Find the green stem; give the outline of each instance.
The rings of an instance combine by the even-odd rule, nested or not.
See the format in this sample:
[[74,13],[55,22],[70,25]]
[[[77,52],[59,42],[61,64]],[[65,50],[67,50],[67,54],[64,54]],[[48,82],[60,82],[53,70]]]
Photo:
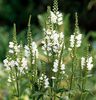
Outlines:
[[[70,90],[72,90],[73,80],[74,72],[73,71],[74,61],[73,63],[74,59],[72,62],[72,73],[70,81]],[[71,95],[69,92],[69,97],[70,99]]]
[[[70,82],[70,90],[72,90],[73,83],[74,71],[74,66],[75,54],[75,49],[74,47],[73,52],[72,57],[73,55],[72,60],[72,65],[71,70],[72,72]],[[69,98],[71,98],[71,94],[69,92]]]
[[18,75],[17,68],[15,68],[16,72],[16,82],[17,94],[18,100],[20,98],[20,94],[19,87]]

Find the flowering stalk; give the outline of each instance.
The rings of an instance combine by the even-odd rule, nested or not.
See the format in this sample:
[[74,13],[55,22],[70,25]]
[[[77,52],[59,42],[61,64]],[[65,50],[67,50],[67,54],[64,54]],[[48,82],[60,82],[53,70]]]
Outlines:
[[[70,40],[70,46],[69,50],[71,51],[71,56],[72,62],[71,73],[72,71],[70,82],[70,90],[72,90],[73,82],[73,80],[75,76],[74,72],[76,69],[76,63],[77,59],[76,61],[77,57],[76,55],[77,51],[77,47],[78,49],[81,45],[82,34],[79,33],[78,21],[78,17],[76,12],[75,14],[75,30],[74,35],[71,35]],[[71,95],[69,94],[70,99],[71,97]],[[75,80],[74,79],[74,81],[75,81]]]
[[[19,77],[18,73],[19,75],[17,67],[15,66],[16,79],[16,81],[17,94],[18,100],[20,97],[19,84],[19,78],[18,75]],[[16,44],[17,44],[16,35],[16,24],[14,24],[13,35],[13,43]]]
[[[44,100],[51,100],[62,99],[67,100],[72,99],[74,98],[73,93],[74,89],[77,93],[79,91],[82,100],[83,98],[83,94],[86,89],[85,84],[86,86],[86,77],[90,72],[93,66],[93,57],[88,54],[89,48],[87,51],[87,56],[83,55],[80,61],[81,61],[81,65],[77,65],[80,63],[78,63],[80,58],[78,54],[79,52],[79,48],[81,47],[82,39],[82,35],[79,30],[78,23],[78,17],[76,12],[75,15],[75,27],[74,34],[71,35],[69,39],[70,45],[68,49],[65,48],[65,39],[63,31],[60,31],[59,28],[63,23],[63,17],[62,13],[58,11],[58,0],[54,0],[54,4],[52,12],[50,7],[48,7],[47,12],[48,14],[45,28],[43,29],[44,31],[44,37],[42,41],[42,55],[44,60],[43,61],[39,58],[40,56],[36,42],[33,41],[31,31],[31,23],[30,25],[31,19],[31,15],[29,18],[28,25],[27,38],[27,42],[28,43],[23,46],[21,42],[19,46],[16,39],[16,26],[14,23],[13,41],[9,43],[9,49],[8,54],[5,60],[4,61],[4,65],[6,68],[10,73],[8,80],[9,82],[14,84],[18,99],[22,99],[20,98],[28,91],[27,95],[33,100],[41,99]],[[24,82],[23,88],[24,86],[24,92],[22,93],[23,90],[21,88],[23,83],[21,80],[22,77]],[[79,90],[77,86],[79,84],[80,81]],[[78,67],[78,66],[80,66],[80,71]],[[66,51],[69,50],[69,52]],[[70,52],[70,57],[69,55]]]

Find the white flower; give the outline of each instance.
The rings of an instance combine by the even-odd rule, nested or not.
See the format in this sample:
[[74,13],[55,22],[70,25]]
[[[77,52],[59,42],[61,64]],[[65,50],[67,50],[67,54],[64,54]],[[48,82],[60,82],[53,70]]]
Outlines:
[[13,54],[14,52],[11,48],[9,51],[10,54]]
[[14,47],[14,49],[16,53],[20,52],[20,45],[17,46],[16,44]]
[[9,63],[8,59],[6,58],[7,59],[3,60],[4,65],[6,68],[6,70],[10,70]]
[[50,14],[51,12],[51,21],[52,23],[56,23],[57,21],[57,17],[51,10]]
[[64,39],[64,35],[63,32],[60,32],[60,39],[63,40]]
[[59,10],[55,15],[54,12],[51,11],[50,14],[51,12],[51,22],[53,23],[57,23],[58,25],[62,25],[63,23],[63,16],[61,12],[60,14]]
[[45,35],[51,35],[52,33],[50,29],[47,29],[45,33],[47,34]]
[[54,29],[52,36],[51,34],[51,39],[54,39],[54,42],[57,42],[59,37],[59,35]]
[[[81,41],[82,43],[81,39],[82,41],[82,34],[78,33],[78,35],[77,33],[75,37],[75,32],[74,35],[71,35],[70,40],[70,48],[73,48],[76,44],[76,47],[80,47],[81,45]],[[76,43],[75,44],[75,42],[76,42]]]
[[[45,55],[47,55],[47,50],[50,57],[52,55],[52,51],[57,54],[58,53],[59,54],[61,50],[62,46],[64,42],[64,36],[63,32],[58,33],[56,30],[54,30],[50,33],[45,35],[45,37],[43,41],[42,40],[43,47],[42,45],[42,50],[43,50]],[[45,31],[46,33],[46,30]],[[65,49],[65,46],[64,47]]]
[[39,79],[42,81],[43,79],[42,75]]
[[10,83],[12,82],[12,80],[10,76],[9,76],[7,81]]
[[21,64],[22,62],[22,67],[26,69],[28,68],[27,65],[27,59],[26,58],[22,58]]
[[81,59],[81,64],[82,70],[87,62],[87,66],[88,70],[91,70],[93,66],[93,58],[92,57],[88,57],[86,60],[83,56]]
[[84,57],[82,57],[81,60],[81,68],[83,69],[85,65],[85,61],[86,62]]
[[45,78],[44,83],[45,86],[43,87],[48,88],[49,87],[49,83],[48,78]]
[[56,73],[58,70],[58,63],[59,63],[57,59],[54,61],[53,68],[53,70],[52,71]]
[[25,57],[29,57],[30,53],[30,52],[29,48],[26,44],[24,48],[25,49],[24,54],[25,52]]
[[92,57],[90,57],[85,61],[87,62],[87,66],[88,70],[91,70],[93,66],[93,62]]
[[60,14],[59,10],[56,14],[57,16],[57,21],[58,25],[62,25],[63,23],[63,16],[61,12]]
[[78,34],[76,37],[77,41],[76,40],[77,44],[76,42],[76,47],[80,47],[81,45],[82,40],[81,42],[82,36],[82,34]]
[[6,59],[3,61],[4,65],[4,66],[8,66],[8,59]]
[[51,77],[53,80],[57,78],[53,76]]
[[13,60],[12,59],[9,63],[10,68],[11,67],[15,67],[15,61]]
[[13,48],[14,47],[14,43],[13,42],[9,42],[9,48]]
[[48,88],[49,86],[49,80],[47,76],[43,74],[42,74],[40,78],[39,79],[40,83],[41,81],[41,85],[43,82],[44,88]]
[[32,53],[35,58],[35,55],[38,59],[38,53],[37,46],[35,42],[32,42],[31,46],[32,44]]
[[75,36],[73,35],[71,35],[70,40],[70,47],[73,48],[75,43]]
[[61,64],[61,70],[64,71],[65,69],[65,64]]

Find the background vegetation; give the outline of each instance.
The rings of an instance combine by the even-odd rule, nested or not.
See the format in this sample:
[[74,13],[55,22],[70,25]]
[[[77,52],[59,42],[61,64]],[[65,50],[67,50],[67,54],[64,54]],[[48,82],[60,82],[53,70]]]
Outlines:
[[[19,43],[22,40],[24,44],[26,42],[27,28],[28,19],[30,14],[32,15],[31,28],[33,39],[34,40],[36,41],[42,39],[43,35],[42,28],[45,25],[44,20],[45,14],[46,16],[47,5],[50,5],[52,8],[53,0],[14,0],[0,0],[0,62],[0,98],[1,96],[0,100],[2,100],[2,95],[6,97],[5,100],[9,100],[7,98],[7,92],[5,88],[4,81],[6,84],[7,77],[3,71],[4,70],[1,66],[2,66],[2,61],[4,60],[8,47],[8,43],[11,39],[12,40],[13,23],[15,22],[17,27],[17,35]],[[96,0],[58,0],[59,2],[59,9],[62,13],[63,11],[64,19],[64,31],[66,36],[72,34],[73,34],[74,28],[74,12],[77,11],[78,13],[79,26],[81,31],[81,33],[86,35],[86,39],[84,40],[89,40],[89,41],[92,45],[92,47],[90,49],[96,60],[96,56],[93,54],[96,54]],[[90,80],[88,80],[92,82],[95,84],[96,83],[95,76],[96,70],[95,65],[92,71],[92,72],[93,74],[94,72],[94,77]],[[94,95],[96,91],[94,90],[93,89]],[[93,84],[91,84],[90,87],[91,89],[91,87]],[[91,99],[93,100],[95,100],[96,98]],[[86,45],[86,43],[84,42],[85,44],[82,45]],[[93,46],[93,50],[92,48]],[[90,94],[89,96],[90,97]]]
[[[44,15],[44,14],[46,11],[47,5],[48,5],[52,6],[53,0],[18,0],[0,0],[0,61],[1,61],[5,58],[5,54],[8,43],[8,42],[11,38],[12,28],[14,22],[16,23],[17,27],[17,32],[20,36],[20,34],[22,34],[21,37],[19,36],[19,39],[23,38],[24,39],[22,35],[26,34],[26,30],[27,26],[28,18],[30,14],[32,15],[32,19],[31,23],[32,27],[32,31],[34,38],[39,39],[39,36],[41,36],[40,39],[42,37],[41,32],[42,27],[41,29],[40,19],[42,21],[41,17],[38,15]],[[95,35],[96,27],[96,0],[63,0],[59,0],[59,10],[64,13],[64,20],[65,24],[64,29],[66,34],[72,34],[72,33],[74,26],[74,12],[77,11],[79,16],[79,23],[80,29],[84,32],[82,33],[87,34],[91,32],[94,36]],[[90,37],[91,42],[95,37],[91,36]]]

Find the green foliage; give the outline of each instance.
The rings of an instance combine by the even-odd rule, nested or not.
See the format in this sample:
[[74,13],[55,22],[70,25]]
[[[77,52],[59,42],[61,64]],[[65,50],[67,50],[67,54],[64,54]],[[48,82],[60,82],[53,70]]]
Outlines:
[[[38,35],[34,37],[32,32],[31,25],[31,15],[30,15],[28,23],[28,29],[25,35],[25,32],[20,32],[22,33],[17,36],[16,28],[16,24],[13,25],[13,39],[10,39],[8,51],[6,57],[4,61],[4,66],[0,65],[4,68],[0,67],[2,71],[0,75],[0,95],[5,88],[6,93],[3,94],[3,99],[12,100],[46,100],[91,100],[95,100],[96,89],[95,85],[96,81],[95,76],[96,76],[94,71],[96,63],[95,64],[96,56],[95,58],[96,51],[92,48],[91,50],[91,44],[90,46],[88,40],[92,32],[85,38],[81,38],[85,36],[81,34],[79,29],[78,20],[78,16],[76,12],[75,15],[75,23],[74,32],[71,36],[67,33],[71,32],[69,30],[70,26],[69,21],[69,14],[64,16],[58,11],[58,4],[57,0],[54,0],[53,12],[50,7],[48,7],[47,14],[41,15],[38,16],[40,23],[40,24],[44,29],[40,31],[36,29],[37,32],[44,32],[39,35],[43,34],[43,38],[42,36],[40,36],[41,40],[34,42],[34,40],[37,40]],[[5,40],[1,39],[2,40],[2,44],[5,43],[5,46],[8,41],[8,37],[7,35]],[[21,38],[23,38],[23,43],[21,39]],[[64,25],[63,23],[64,20]]]

